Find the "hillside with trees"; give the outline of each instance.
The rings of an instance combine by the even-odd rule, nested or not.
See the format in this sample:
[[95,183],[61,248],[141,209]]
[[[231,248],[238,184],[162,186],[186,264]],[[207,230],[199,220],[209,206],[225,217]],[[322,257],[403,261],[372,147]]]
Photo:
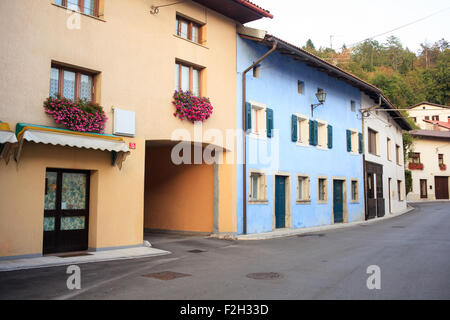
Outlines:
[[329,48],[322,48],[316,49],[312,41],[308,40],[303,49],[308,51],[382,89],[385,95],[400,109],[425,101],[449,106],[450,100],[450,56],[449,43],[444,39],[432,44],[421,44],[421,49],[417,54],[404,47],[398,38],[391,35],[384,44],[374,40],[367,40],[351,48],[344,47],[338,52]]

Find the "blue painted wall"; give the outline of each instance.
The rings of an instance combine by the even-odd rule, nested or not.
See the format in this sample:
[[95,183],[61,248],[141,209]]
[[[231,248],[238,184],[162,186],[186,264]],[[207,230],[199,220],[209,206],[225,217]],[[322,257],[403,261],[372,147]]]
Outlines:
[[[259,140],[246,135],[247,150],[253,149],[250,145],[259,147],[263,151],[268,144],[270,149],[278,150],[278,157],[273,153],[270,163],[258,159],[247,164],[247,170],[263,170],[267,175],[267,194],[268,204],[255,205],[247,203],[247,234],[273,231],[274,181],[274,172],[290,172],[290,197],[293,228],[302,228],[332,224],[332,208],[333,204],[332,193],[332,177],[347,177],[347,196],[348,222],[364,220],[363,180],[362,155],[355,155],[347,152],[346,130],[352,128],[361,132],[361,120],[357,118],[357,113],[350,110],[350,100],[356,101],[356,111],[361,107],[361,94],[359,89],[293,59],[275,52],[260,64],[260,78],[254,78],[251,70],[247,75],[246,100],[261,103],[274,110],[274,129],[278,131],[273,139]],[[333,128],[333,149],[323,150],[313,146],[305,147],[298,146],[291,139],[291,116],[296,113],[307,115],[310,119],[327,121]],[[237,126],[242,129],[242,72],[271,48],[264,46],[237,36]],[[308,174],[310,178],[311,204],[305,205],[296,203],[297,181],[297,174]],[[237,229],[239,234],[243,233],[243,203],[242,194],[243,182],[242,173],[243,167],[240,163],[237,172]],[[328,177],[328,204],[317,204],[317,179],[319,175]],[[311,115],[311,103],[318,103],[315,95],[319,87],[327,93],[326,103],[315,110],[313,119]],[[350,202],[352,177],[359,179],[359,203],[355,204]],[[305,81],[305,94],[299,94],[297,88],[298,80]],[[237,148],[238,159],[242,160],[242,140],[240,140]]]

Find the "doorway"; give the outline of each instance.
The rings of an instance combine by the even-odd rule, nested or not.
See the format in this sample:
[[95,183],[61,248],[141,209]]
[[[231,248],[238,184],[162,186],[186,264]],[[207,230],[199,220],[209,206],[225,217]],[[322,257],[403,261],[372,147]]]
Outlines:
[[43,251],[44,254],[69,252],[74,251],[83,251],[88,249],[89,202],[90,182],[90,172],[77,170],[47,169],[46,173],[45,184],[44,222]]
[[344,191],[343,184],[344,186],[344,181],[340,180],[333,180],[333,202],[334,222],[335,224],[344,223]]
[[275,225],[276,229],[281,229],[286,228],[286,182],[287,178],[284,176],[276,176],[275,179]]

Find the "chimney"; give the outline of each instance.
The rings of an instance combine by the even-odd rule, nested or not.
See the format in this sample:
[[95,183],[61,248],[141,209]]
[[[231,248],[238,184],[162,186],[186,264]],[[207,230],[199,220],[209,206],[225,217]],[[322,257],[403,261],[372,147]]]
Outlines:
[[433,123],[433,131],[439,131],[439,127],[438,123]]

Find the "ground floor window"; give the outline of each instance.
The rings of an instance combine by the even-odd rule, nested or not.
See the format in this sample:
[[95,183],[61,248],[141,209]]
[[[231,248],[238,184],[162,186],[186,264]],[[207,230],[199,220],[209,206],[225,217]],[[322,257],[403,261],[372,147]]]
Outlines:
[[359,198],[359,184],[358,180],[353,179],[351,182],[351,201],[354,202],[358,202]]
[[328,200],[328,193],[327,178],[318,177],[318,202],[321,203],[326,203]]
[[249,200],[252,201],[266,201],[266,175],[260,172],[251,172],[250,175],[250,186],[249,184],[250,189]]
[[306,202],[310,202],[310,178],[307,176],[298,175],[297,180],[297,202],[302,203]]
[[397,184],[398,200],[401,201],[403,201],[402,190],[402,182],[403,181],[399,180],[398,179]]
[[426,199],[428,198],[427,191],[427,180],[423,179],[421,179],[420,182],[420,195],[421,199]]

